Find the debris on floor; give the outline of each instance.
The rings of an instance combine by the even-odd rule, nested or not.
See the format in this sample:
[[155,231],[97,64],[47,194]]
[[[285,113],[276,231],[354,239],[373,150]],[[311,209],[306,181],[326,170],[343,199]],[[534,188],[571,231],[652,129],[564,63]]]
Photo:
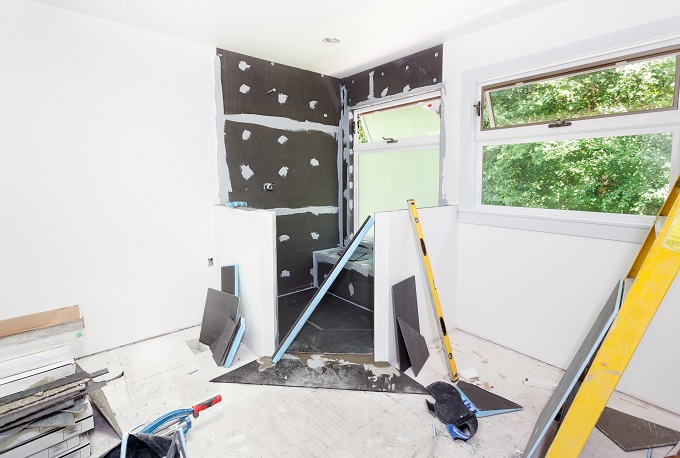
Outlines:
[[286,354],[278,363],[273,364],[270,358],[264,357],[213,379],[212,382],[286,386],[400,393],[429,394],[424,387],[396,368],[387,363],[374,363],[371,356],[361,355]]

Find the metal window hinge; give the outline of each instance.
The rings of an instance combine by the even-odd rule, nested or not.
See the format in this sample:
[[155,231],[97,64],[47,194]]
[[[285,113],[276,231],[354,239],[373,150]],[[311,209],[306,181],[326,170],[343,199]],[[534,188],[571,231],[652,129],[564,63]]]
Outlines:
[[477,103],[472,106],[476,109],[477,116],[481,116],[481,101],[478,101]]
[[548,124],[548,128],[554,128],[571,126],[572,124],[571,122],[564,120],[559,120],[558,118],[558,122],[554,123]]
[[386,141],[386,143],[390,144],[399,142],[395,139],[390,137],[382,137],[382,139]]

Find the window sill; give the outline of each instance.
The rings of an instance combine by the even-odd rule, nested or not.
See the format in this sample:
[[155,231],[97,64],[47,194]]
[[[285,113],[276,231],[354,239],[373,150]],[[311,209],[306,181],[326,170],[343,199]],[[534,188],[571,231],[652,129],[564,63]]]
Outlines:
[[485,210],[459,210],[459,222],[463,223],[541,232],[635,243],[643,243],[654,221],[654,217],[643,217],[649,223],[626,223],[613,221],[595,220],[571,219],[552,216],[515,214]]

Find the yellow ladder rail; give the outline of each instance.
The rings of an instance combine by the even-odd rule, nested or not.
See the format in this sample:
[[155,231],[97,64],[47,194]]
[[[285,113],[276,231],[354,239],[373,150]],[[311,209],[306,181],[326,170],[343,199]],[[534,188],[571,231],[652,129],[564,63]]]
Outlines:
[[667,216],[658,236],[653,225],[647,238],[630,270],[629,277],[635,279],[614,322],[596,354],[591,366],[548,451],[546,458],[574,458],[578,457],[629,362],[680,268],[680,177],[672,188],[659,216]]
[[452,382],[455,383],[459,380],[459,377],[451,345],[438,294],[435,284],[432,270],[420,223],[416,205],[414,199],[408,199],[407,204],[410,212],[411,220],[417,239],[418,246],[417,250],[420,254],[421,261],[428,280],[428,290],[433,306],[437,327],[442,345],[445,350],[445,356],[448,364],[449,374]]

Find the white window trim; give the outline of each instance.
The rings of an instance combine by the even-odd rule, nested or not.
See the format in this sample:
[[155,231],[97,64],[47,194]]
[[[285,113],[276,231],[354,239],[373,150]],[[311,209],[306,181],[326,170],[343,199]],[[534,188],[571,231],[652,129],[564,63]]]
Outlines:
[[[666,47],[680,45],[680,35],[665,21],[662,28],[652,23],[630,30],[616,32],[599,38],[569,45],[506,62],[502,62],[463,73],[461,80],[462,99],[461,108],[461,132],[470,134],[461,136],[460,222],[467,223],[632,242],[643,242],[655,217],[644,216],[493,206],[481,205],[481,149],[483,145],[513,143],[534,142],[582,137],[586,134],[593,137],[660,132],[673,132],[670,181],[674,181],[680,171],[680,110],[649,113],[642,115],[621,116],[573,121],[571,127],[548,130],[545,124],[495,130],[481,130],[479,118],[472,106],[478,102],[482,87],[510,80],[597,62],[641,52],[647,52]],[[607,49],[602,50],[602,43],[608,43]],[[664,28],[668,28],[668,33],[664,35]],[[644,116],[644,122],[640,122],[640,116]]]
[[[355,133],[353,153],[354,157],[352,176],[352,199],[354,203],[353,214],[353,227],[358,228],[362,222],[358,220],[359,216],[358,207],[359,178],[360,174],[359,161],[359,155],[412,150],[427,150],[437,147],[441,149],[443,125],[440,125],[440,134],[398,140],[395,144],[384,141],[373,141],[366,143],[358,143],[356,131]],[[439,98],[443,102],[443,95],[441,89],[437,89],[418,94],[411,94],[381,103],[373,103],[367,106],[353,109],[350,118],[352,122],[361,114],[390,108],[435,98]],[[441,200],[441,182],[439,196]]]

